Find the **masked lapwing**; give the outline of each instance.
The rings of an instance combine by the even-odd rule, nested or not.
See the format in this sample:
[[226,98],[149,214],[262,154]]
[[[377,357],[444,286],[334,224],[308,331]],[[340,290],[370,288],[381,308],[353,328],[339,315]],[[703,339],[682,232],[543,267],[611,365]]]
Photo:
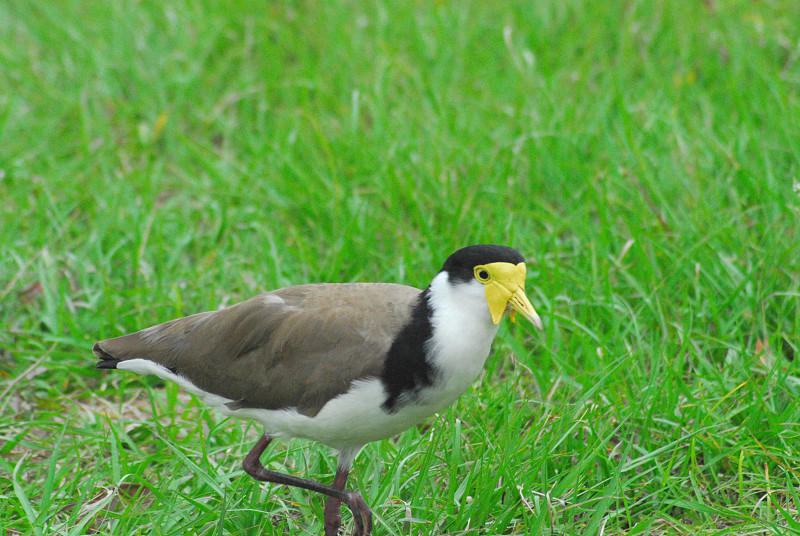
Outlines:
[[[175,383],[227,415],[251,419],[263,425],[264,433],[242,463],[244,470],[257,480],[299,487],[328,496],[324,511],[325,535],[336,535],[340,527],[342,502],[353,512],[355,536],[371,533],[372,512],[358,492],[344,489],[355,456],[366,443],[393,436],[451,405],[468,388],[481,371],[504,313],[521,313],[540,330],[543,325],[525,293],[526,267],[523,256],[513,248],[494,245],[474,245],[458,250],[450,256],[425,290],[389,283],[308,284],[274,290],[217,311],[201,313],[159,324],[135,333],[98,342],[93,348],[98,368],[152,374]],[[274,437],[297,437],[317,441],[338,450],[338,467],[331,486],[264,468],[259,459]]]

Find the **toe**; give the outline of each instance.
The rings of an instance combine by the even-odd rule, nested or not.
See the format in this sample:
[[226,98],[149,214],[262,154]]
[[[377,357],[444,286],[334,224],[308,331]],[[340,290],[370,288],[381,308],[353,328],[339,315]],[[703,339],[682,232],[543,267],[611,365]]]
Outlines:
[[355,526],[352,536],[368,536],[371,534],[373,525],[372,520],[372,514],[371,510],[359,493],[351,491],[347,493],[345,503],[351,511],[353,515]]

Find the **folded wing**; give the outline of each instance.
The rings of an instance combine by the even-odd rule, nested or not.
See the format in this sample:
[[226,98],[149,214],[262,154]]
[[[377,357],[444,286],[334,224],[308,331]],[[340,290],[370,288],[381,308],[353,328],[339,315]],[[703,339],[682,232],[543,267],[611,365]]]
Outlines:
[[116,368],[118,363],[130,359],[146,359],[159,364],[184,377],[200,389],[232,400],[235,407],[270,409],[293,408],[307,415],[314,416],[328,400],[346,392],[355,380],[379,377],[384,359],[396,335],[409,320],[413,305],[421,291],[406,285],[355,283],[294,286],[262,294],[243,302],[218,311],[201,313],[163,323],[135,333],[99,342],[93,350],[101,360],[97,368]]

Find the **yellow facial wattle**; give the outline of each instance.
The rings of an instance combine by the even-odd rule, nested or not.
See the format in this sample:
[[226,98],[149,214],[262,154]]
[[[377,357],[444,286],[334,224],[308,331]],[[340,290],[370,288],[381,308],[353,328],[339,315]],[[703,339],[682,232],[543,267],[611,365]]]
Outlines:
[[486,297],[493,323],[498,324],[507,308],[511,308],[512,322],[514,313],[520,312],[538,329],[542,330],[542,322],[525,293],[526,265],[522,262],[515,265],[507,262],[495,262],[475,267],[475,276],[477,280],[484,284]]

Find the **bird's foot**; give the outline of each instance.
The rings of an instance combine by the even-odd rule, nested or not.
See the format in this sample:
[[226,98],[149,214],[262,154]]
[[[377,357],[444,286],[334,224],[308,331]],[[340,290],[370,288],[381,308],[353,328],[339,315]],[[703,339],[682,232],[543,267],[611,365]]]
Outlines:
[[[372,532],[372,514],[371,510],[364,500],[360,493],[353,491],[347,491],[343,501],[351,511],[354,519],[355,527],[351,536],[369,536]],[[325,536],[329,536],[327,532]]]

